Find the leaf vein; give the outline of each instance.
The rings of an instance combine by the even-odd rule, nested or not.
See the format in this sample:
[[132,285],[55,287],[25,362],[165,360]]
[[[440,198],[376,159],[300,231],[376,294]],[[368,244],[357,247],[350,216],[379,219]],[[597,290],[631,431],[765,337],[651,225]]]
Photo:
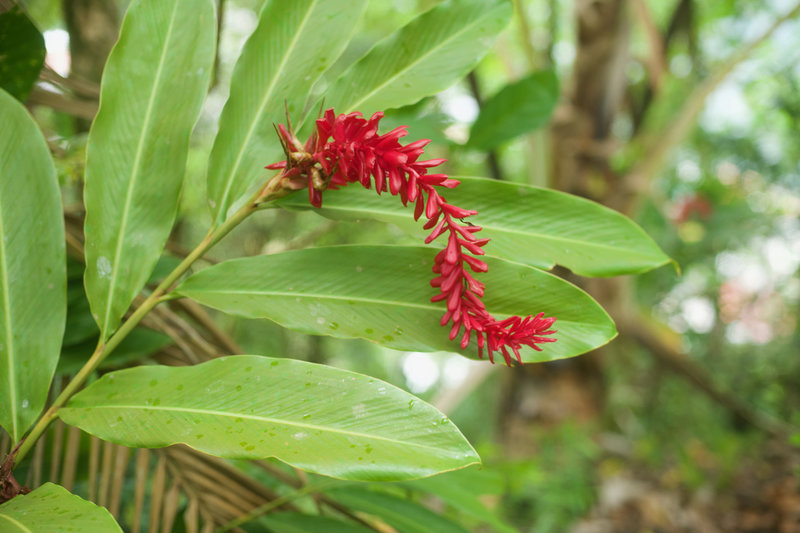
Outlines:
[[231,188],[233,184],[234,178],[246,149],[254,132],[266,105],[286,65],[288,60],[297,44],[300,40],[300,36],[304,28],[310,19],[310,14],[317,5],[318,0],[314,0],[309,7],[293,37],[267,89],[263,97],[256,113],[253,114],[253,119],[243,142],[240,148],[233,166],[227,178],[225,188],[219,202],[218,206],[220,210],[217,214],[217,220],[220,220],[220,214],[225,217],[226,213],[221,211],[228,209],[227,203]]
[[357,109],[361,105],[376,93],[398,78],[402,75],[411,70],[425,59],[434,54],[440,49],[470,30],[475,26],[480,24],[483,19],[488,15],[490,11],[483,14],[473,21],[464,27],[459,31],[451,33],[450,37],[440,42],[440,45],[430,48],[427,52],[420,56],[417,60],[412,62],[382,83],[358,100],[349,106],[348,111],[352,111]]
[[241,418],[280,425],[284,425],[312,430],[318,430],[361,438],[384,441],[404,446],[409,446],[434,450],[442,452],[443,448],[430,445],[378,435],[358,432],[332,427],[285,420],[271,417],[255,415],[249,415],[242,413],[233,413],[208,409],[200,409],[183,407],[165,406],[119,405],[105,404],[107,405],[95,405],[91,407],[92,410],[105,409],[137,409],[147,411],[170,411],[231,418]]
[[35,533],[30,529],[24,525],[24,524],[5,514],[0,513],[0,518],[5,519],[12,523],[14,525],[18,527],[23,531],[30,533]]
[[14,441],[18,440],[17,413],[16,388],[14,359],[15,355],[11,317],[10,285],[8,280],[7,265],[7,254],[5,248],[5,240],[4,235],[2,205],[0,205],[0,276],[3,299],[3,305],[5,310],[5,314],[4,326],[6,330],[6,342],[7,348],[6,352],[9,377],[9,394],[12,426],[11,431],[11,436]]
[[106,304],[106,309],[103,322],[101,340],[105,340],[108,333],[109,316],[111,316],[112,304],[115,299],[114,292],[117,284],[119,263],[122,252],[122,247],[131,208],[133,191],[141,162],[145,140],[153,112],[153,108],[156,97],[156,90],[160,85],[163,68],[172,37],[179,2],[174,2],[168,28],[153,84],[150,91],[147,109],[145,113],[142,130],[140,134],[133,166],[131,170],[131,175],[126,192],[126,197],[121,218],[120,229],[117,235],[117,242]]

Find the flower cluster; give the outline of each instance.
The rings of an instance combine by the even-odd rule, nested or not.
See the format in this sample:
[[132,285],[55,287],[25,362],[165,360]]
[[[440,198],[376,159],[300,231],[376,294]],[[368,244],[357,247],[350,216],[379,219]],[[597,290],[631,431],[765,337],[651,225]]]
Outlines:
[[510,349],[521,363],[519,350],[524,344],[540,351],[538,344],[555,341],[551,327],[556,318],[545,318],[543,313],[523,318],[516,316],[499,321],[489,314],[482,301],[485,287],[472,273],[487,272],[487,264],[476,257],[484,254],[483,247],[490,239],[478,239],[475,234],[482,228],[463,220],[478,213],[449,204],[436,188],[454,188],[460,183],[444,174],[429,174],[428,170],[443,163],[444,159],[418,160],[430,140],[421,140],[402,146],[398,140],[408,134],[405,125],[378,136],[378,125],[384,113],[376,112],[368,121],[358,113],[335,115],[331,108],[316,123],[315,131],[304,146],[291,132],[281,125],[277,128],[288,159],[265,167],[271,169],[283,169],[281,176],[285,187],[296,189],[308,187],[311,205],[321,207],[323,190],[358,182],[366,188],[371,188],[373,178],[377,194],[387,191],[399,196],[405,206],[410,202],[415,205],[414,216],[416,221],[424,214],[427,221],[423,227],[432,231],[424,241],[428,243],[447,233],[447,246],[436,256],[433,271],[437,275],[430,283],[440,291],[430,300],[446,302],[447,310],[441,320],[442,327],[451,323],[450,339],[460,338],[461,348],[467,348],[474,331],[481,358],[486,349],[490,361],[494,362],[493,352],[501,352],[507,365],[511,365]]

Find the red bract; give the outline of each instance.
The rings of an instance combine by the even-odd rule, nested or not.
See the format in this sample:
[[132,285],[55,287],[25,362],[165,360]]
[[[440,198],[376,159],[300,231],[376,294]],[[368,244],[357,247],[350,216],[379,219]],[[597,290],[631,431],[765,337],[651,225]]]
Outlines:
[[384,113],[377,112],[367,121],[358,113],[337,115],[329,108],[322,118],[316,121],[316,130],[303,146],[290,131],[279,125],[279,134],[288,160],[265,167],[272,169],[282,169],[285,186],[292,189],[308,187],[311,205],[321,207],[323,190],[357,182],[370,189],[373,178],[377,194],[387,191],[399,196],[404,205],[411,201],[415,205],[414,216],[416,221],[424,214],[427,221],[423,227],[432,231],[424,242],[429,243],[447,233],[447,246],[436,256],[433,271],[437,275],[430,283],[440,291],[431,301],[446,301],[447,310],[441,321],[442,326],[451,324],[450,339],[459,337],[462,348],[468,347],[474,331],[480,358],[486,348],[490,361],[494,362],[494,352],[501,352],[507,365],[511,365],[510,349],[521,363],[519,350],[524,344],[540,351],[539,343],[555,342],[551,328],[556,318],[545,318],[543,313],[523,318],[516,316],[499,321],[487,312],[482,301],[485,286],[470,273],[487,272],[487,264],[474,256],[484,254],[483,247],[490,239],[478,239],[475,235],[482,228],[462,220],[478,212],[449,205],[436,187],[453,188],[460,183],[444,174],[428,174],[428,170],[443,163],[444,159],[418,160],[429,140],[421,140],[402,146],[398,140],[407,135],[407,128],[403,126],[378,136],[378,124]]

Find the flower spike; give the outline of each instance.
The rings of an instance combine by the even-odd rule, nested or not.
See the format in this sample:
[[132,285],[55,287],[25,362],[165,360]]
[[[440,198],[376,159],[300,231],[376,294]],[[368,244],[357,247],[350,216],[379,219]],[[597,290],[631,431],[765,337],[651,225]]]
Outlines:
[[490,239],[479,239],[474,235],[482,228],[463,220],[478,213],[449,204],[435,187],[454,188],[460,183],[444,174],[428,174],[428,170],[443,163],[444,159],[418,160],[429,140],[419,140],[403,146],[398,140],[408,134],[407,126],[402,126],[378,136],[378,125],[384,113],[376,112],[368,121],[358,112],[336,116],[332,108],[326,110],[316,122],[314,131],[306,145],[301,145],[294,135],[290,124],[288,131],[282,124],[277,129],[287,160],[266,166],[271,169],[280,169],[289,188],[308,187],[311,204],[319,208],[322,203],[322,192],[327,188],[335,189],[356,182],[367,188],[371,187],[373,178],[377,194],[388,191],[394,196],[399,196],[405,206],[409,201],[415,205],[414,218],[426,217],[425,229],[432,230],[424,242],[429,243],[447,232],[448,236],[446,248],[437,254],[432,271],[438,275],[431,280],[431,286],[440,290],[430,301],[446,303],[446,311],[441,321],[442,327],[451,324],[450,339],[459,341],[461,348],[467,348],[474,334],[481,359],[485,350],[490,361],[494,364],[494,353],[500,352],[509,367],[514,357],[521,364],[520,347],[527,346],[541,352],[540,344],[556,341],[552,327],[556,319],[540,313],[523,318],[516,316],[499,321],[489,314],[481,299],[484,294],[484,284],[476,280],[469,272],[486,272],[489,265],[474,256],[484,254],[483,248]]

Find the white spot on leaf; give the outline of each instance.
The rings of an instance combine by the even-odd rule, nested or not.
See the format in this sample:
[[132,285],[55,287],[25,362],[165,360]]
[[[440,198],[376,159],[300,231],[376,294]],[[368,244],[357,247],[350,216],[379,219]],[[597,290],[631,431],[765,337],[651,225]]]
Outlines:
[[96,265],[97,273],[100,278],[110,278],[112,271],[112,266],[110,260],[104,256],[102,256],[97,259]]
[[367,415],[366,414],[366,408],[365,404],[361,403],[358,404],[353,406],[352,409],[352,413],[353,417],[357,419],[362,418]]

